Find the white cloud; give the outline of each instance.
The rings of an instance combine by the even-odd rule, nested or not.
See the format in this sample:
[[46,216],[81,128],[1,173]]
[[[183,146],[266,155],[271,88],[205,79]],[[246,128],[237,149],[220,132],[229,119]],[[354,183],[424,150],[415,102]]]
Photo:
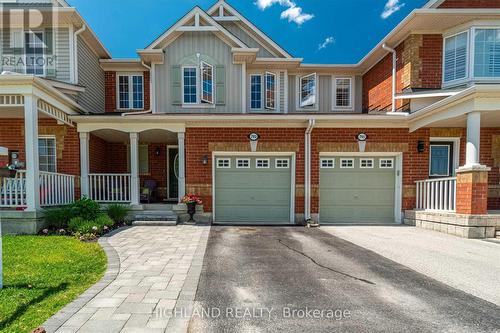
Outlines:
[[383,19],[386,19],[393,14],[398,11],[403,7],[405,6],[405,3],[400,3],[400,0],[387,0],[387,2],[385,5],[384,10],[381,15],[382,20]]
[[289,7],[281,13],[281,19],[286,19],[290,22],[294,22],[299,26],[315,17],[311,14],[304,13],[301,7],[297,6],[297,4],[291,0],[256,0],[255,4],[260,8],[258,9],[264,10],[274,5],[274,4],[278,4],[284,7]]
[[324,49],[329,45],[334,43],[335,41],[334,37],[330,36],[331,37],[327,37],[323,42],[318,45],[318,50],[320,50]]

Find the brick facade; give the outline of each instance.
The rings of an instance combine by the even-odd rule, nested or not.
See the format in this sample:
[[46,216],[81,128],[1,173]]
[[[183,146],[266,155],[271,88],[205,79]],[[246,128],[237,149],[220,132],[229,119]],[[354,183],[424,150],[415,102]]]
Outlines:
[[[105,74],[105,112],[117,112],[117,72],[106,71]],[[140,110],[131,110],[134,111],[148,110],[151,108],[150,101],[150,71],[143,71],[144,79],[144,108]]]
[[500,8],[500,1],[498,0],[446,0],[437,8]]

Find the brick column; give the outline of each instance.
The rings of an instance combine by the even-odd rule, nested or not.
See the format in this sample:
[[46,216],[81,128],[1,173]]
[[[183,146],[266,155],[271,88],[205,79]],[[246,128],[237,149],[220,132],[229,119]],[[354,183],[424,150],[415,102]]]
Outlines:
[[488,200],[488,173],[491,169],[484,166],[471,167],[473,168],[463,167],[457,170],[456,209],[457,214],[478,215],[487,214]]

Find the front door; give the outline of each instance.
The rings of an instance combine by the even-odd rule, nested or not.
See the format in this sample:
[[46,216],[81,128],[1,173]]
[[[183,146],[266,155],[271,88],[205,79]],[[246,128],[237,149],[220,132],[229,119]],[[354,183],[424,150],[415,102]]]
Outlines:
[[167,182],[168,186],[168,200],[178,200],[178,172],[179,168],[178,159],[178,147],[167,147],[168,155],[167,153],[168,164]]

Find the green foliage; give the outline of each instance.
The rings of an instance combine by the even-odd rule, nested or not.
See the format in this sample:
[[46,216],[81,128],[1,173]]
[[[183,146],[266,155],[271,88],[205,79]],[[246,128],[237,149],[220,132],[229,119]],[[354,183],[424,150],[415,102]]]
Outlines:
[[118,204],[112,204],[108,206],[107,205],[106,211],[107,215],[117,224],[122,223],[124,222],[126,217],[130,210],[131,209],[127,206]]
[[104,228],[105,226],[109,228],[114,226],[115,225],[115,221],[107,215],[105,214],[101,214],[101,215],[97,217],[93,222]]
[[114,225],[114,221],[108,216],[104,214],[100,214],[96,219],[92,220],[87,220],[81,217],[76,217],[71,219],[68,225],[69,230],[74,233],[78,233],[84,235],[90,234],[95,235],[101,235],[106,228],[105,227],[109,228]]
[[68,205],[58,208],[53,208],[45,210],[43,215],[48,227],[56,229],[66,229],[70,220],[74,215],[73,214],[72,205]]
[[100,214],[101,216],[100,205],[96,202],[88,198],[84,198],[79,200],[72,204],[73,216],[77,217],[81,217],[87,220],[92,220],[96,219]]

